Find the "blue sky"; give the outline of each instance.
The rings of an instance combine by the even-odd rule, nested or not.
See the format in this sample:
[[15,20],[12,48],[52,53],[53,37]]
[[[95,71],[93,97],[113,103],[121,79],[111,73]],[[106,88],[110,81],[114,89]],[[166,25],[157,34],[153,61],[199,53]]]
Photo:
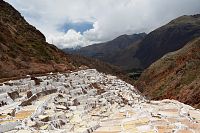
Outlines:
[[84,34],[82,33],[88,30],[93,29],[93,23],[91,22],[78,22],[72,23],[74,22],[69,22],[64,24],[57,30],[63,31],[61,32],[66,32],[71,29],[75,30],[76,32],[80,32],[82,34]]
[[53,43],[60,48],[72,47],[81,46],[85,46],[90,45],[94,43],[103,42],[111,40],[123,34],[131,34],[144,32],[148,33],[153,30],[159,27],[180,16],[185,15],[189,15],[196,14],[200,13],[200,0],[55,0],[34,0],[5,0],[16,8],[25,18],[29,23],[33,25],[38,29],[45,35],[48,42]]

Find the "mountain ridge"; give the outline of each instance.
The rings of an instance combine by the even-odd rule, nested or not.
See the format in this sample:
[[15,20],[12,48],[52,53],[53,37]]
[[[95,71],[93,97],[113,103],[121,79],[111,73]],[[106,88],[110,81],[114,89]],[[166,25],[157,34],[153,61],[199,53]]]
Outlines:
[[[96,48],[96,44],[81,48],[81,49],[74,52],[74,54],[79,54],[85,56],[96,58],[97,58],[108,63],[118,66],[124,69],[124,70],[139,69],[143,69],[147,68],[151,64],[169,52],[172,52],[177,50],[183,47],[186,43],[195,38],[199,36],[200,36],[200,14],[195,14],[197,15],[185,15],[177,18],[162,26],[161,27],[154,30],[148,34],[146,35],[138,41],[137,41],[132,44],[126,44],[130,47],[126,47],[126,45],[124,45],[124,49],[123,49],[119,51],[115,51],[115,55],[114,56],[110,55],[102,56],[104,49],[109,50],[107,51],[114,49],[113,47],[110,47],[106,49],[106,45],[101,47],[105,47],[99,50],[99,55],[94,56],[94,54],[86,54],[95,51],[94,49]],[[111,42],[115,43],[114,42],[113,39]],[[110,41],[106,43],[103,44],[106,44],[110,42]],[[85,52],[84,54],[84,49],[86,49]],[[118,43],[117,46],[119,45]]]
[[136,52],[136,58],[142,59],[141,60],[141,64],[143,64],[142,68],[146,68],[152,63],[160,58],[169,52],[172,52],[177,50],[181,48],[188,42],[195,38],[200,36],[200,15],[198,14],[196,15],[185,15],[177,18],[171,21],[167,24],[149,33],[146,37],[141,43],[140,45],[140,49]]
[[[79,54],[88,57],[96,58],[111,64],[117,66],[123,67],[119,65],[121,63],[114,59],[117,59],[119,53],[122,53],[123,50],[125,50],[132,45],[136,44],[143,39],[146,35],[146,33],[140,33],[138,34],[126,35],[122,35],[110,41],[103,43],[95,44],[80,48],[80,49],[69,52],[73,54]],[[67,52],[69,51],[65,50],[63,50]]]

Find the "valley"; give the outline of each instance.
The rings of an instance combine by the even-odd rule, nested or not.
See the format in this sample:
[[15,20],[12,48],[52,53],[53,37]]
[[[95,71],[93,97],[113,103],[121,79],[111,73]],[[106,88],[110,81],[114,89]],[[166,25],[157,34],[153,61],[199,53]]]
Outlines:
[[[107,23],[100,25],[101,21],[97,21],[95,17],[89,17],[87,13],[92,14],[95,10],[81,12],[81,18],[77,17],[80,12],[74,12],[80,9],[76,2],[71,9],[69,5],[69,12],[65,7],[73,1],[63,4],[64,1],[54,2],[51,8],[51,0],[44,5],[37,1],[29,1],[28,6],[24,5],[27,1],[18,1],[12,0],[6,1],[0,0],[0,133],[200,133],[200,14],[178,16],[164,25],[147,33],[144,26],[134,24],[136,18],[132,18],[131,25],[126,25],[125,28],[109,22],[110,26],[106,25]],[[64,7],[64,13],[78,13],[68,18],[60,12],[55,18],[49,19],[58,12],[55,7],[59,3],[59,9]],[[122,3],[116,9],[128,6],[132,6],[132,4]],[[124,15],[120,15],[120,22],[128,21],[129,17],[127,17],[123,20]],[[113,14],[107,13],[110,15],[108,20],[119,18],[118,14],[112,19]],[[86,17],[90,20],[95,22],[86,21],[82,23],[82,17]],[[33,21],[40,30],[28,23]],[[51,44],[47,35],[51,35],[52,32]],[[61,49],[65,46],[72,46],[72,48]],[[114,39],[106,42],[102,41],[110,38]],[[43,7],[34,9],[34,3],[38,7]],[[102,35],[101,30],[108,31]],[[102,42],[90,45],[91,42]],[[74,23],[69,21],[75,17]],[[147,28],[152,27],[150,22]],[[113,4],[119,2],[113,0]],[[102,18],[108,14],[102,14]],[[88,5],[83,2],[87,9]],[[20,9],[18,12],[14,7]],[[125,16],[131,14],[129,11]],[[25,19],[28,15],[28,22]],[[134,33],[130,34],[133,28]],[[136,30],[138,25],[140,30]],[[120,14],[120,10],[116,12]],[[156,26],[158,22],[154,22]],[[44,7],[46,10],[42,11]]]

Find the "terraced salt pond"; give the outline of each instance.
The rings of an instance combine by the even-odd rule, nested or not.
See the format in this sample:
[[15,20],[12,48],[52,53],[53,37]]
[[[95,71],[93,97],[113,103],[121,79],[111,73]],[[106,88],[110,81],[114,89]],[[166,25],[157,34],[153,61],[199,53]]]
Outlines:
[[82,133],[142,133],[152,133],[156,132],[163,133],[169,133],[173,132],[180,133],[196,133],[200,132],[200,111],[182,103],[173,100],[149,101],[142,97],[133,86],[113,76],[100,73],[94,69],[88,69],[70,73],[43,76],[36,78],[29,78],[11,81],[5,83],[0,86],[0,132],[8,132],[12,133],[27,132],[33,133],[37,132]]

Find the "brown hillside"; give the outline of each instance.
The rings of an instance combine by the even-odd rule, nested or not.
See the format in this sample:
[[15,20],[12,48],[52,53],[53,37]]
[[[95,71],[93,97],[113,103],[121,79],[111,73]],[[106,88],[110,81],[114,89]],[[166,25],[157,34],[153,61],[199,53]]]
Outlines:
[[43,34],[34,27],[28,24],[18,11],[14,9],[11,5],[1,0],[0,3],[0,60],[0,78],[4,78],[16,76],[21,76],[26,74],[39,73],[43,73],[51,71],[62,71],[70,69],[74,69],[73,65],[71,65],[66,56],[59,50],[54,46],[47,43]]
[[186,44],[186,46],[179,50],[175,52],[170,53],[166,55],[159,60],[154,63],[148,68],[145,70],[137,82],[136,86],[142,93],[151,99],[165,99],[163,98],[175,99],[193,106],[199,108],[200,108],[200,38],[198,38]]

